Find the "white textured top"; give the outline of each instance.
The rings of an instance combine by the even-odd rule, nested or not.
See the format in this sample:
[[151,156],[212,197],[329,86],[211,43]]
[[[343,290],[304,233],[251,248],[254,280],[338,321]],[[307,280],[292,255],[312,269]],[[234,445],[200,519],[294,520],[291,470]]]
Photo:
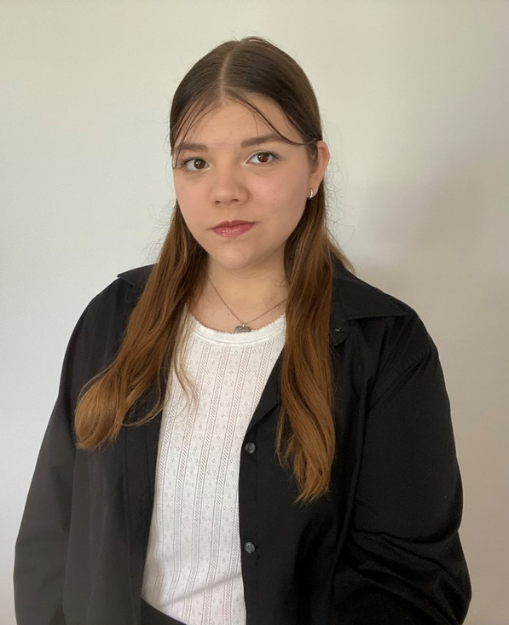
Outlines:
[[187,397],[173,372],[170,377],[167,400],[163,412],[159,443],[154,504],[142,592],[143,598],[160,611],[188,625],[245,625],[246,621],[241,567],[238,502],[238,488],[241,448],[247,429],[264,387],[284,344],[286,325],[284,315],[272,323],[249,333],[230,334],[207,328],[189,315],[188,322],[191,327],[183,364],[195,391],[194,396]]

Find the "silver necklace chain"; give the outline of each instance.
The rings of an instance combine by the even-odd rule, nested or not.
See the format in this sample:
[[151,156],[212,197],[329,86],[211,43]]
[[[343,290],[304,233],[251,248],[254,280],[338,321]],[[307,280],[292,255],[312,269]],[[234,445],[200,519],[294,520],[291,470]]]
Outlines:
[[217,295],[221,301],[231,314],[239,321],[241,325],[235,327],[234,332],[237,333],[250,332],[253,330],[249,325],[275,309],[286,301],[286,298],[282,300],[275,305],[270,308],[254,318],[248,321],[242,321],[228,305],[222,297],[217,289],[209,277],[209,282]]

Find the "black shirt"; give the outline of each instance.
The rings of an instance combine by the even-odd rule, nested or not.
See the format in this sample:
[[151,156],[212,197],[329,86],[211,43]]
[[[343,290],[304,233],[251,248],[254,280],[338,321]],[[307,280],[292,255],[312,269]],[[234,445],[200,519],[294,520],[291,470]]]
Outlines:
[[[462,497],[447,396],[436,348],[413,309],[361,281],[336,264],[331,317],[331,348],[334,365],[336,453],[329,493],[313,504],[296,504],[297,486],[275,456],[275,440],[279,395],[279,360],[270,376],[246,434],[242,452],[239,485],[239,510],[247,625],[400,625],[458,624],[464,621],[470,597],[469,577],[457,532],[461,517]],[[130,314],[146,281],[147,267],[124,273],[91,302],[77,324],[66,353],[59,394],[42,446],[28,498],[16,549],[15,588],[18,625],[139,625],[143,569],[152,512],[160,415],[142,427],[125,427],[114,444],[95,451],[76,450],[73,423],[74,406],[82,386],[114,358]]]

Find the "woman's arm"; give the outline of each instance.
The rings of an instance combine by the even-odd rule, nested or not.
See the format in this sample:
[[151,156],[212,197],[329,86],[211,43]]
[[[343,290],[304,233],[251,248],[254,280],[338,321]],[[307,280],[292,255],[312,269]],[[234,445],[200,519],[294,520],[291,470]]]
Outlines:
[[76,326],[67,349],[62,372],[58,397],[47,428],[39,454],[29,492],[16,545],[14,579],[16,617],[18,625],[65,625],[62,602],[65,567],[71,508],[75,451],[75,439],[72,425],[75,401],[79,391],[73,381],[77,361],[87,352],[87,338],[84,330],[86,311]]
[[448,399],[437,351],[418,318],[412,313],[385,343],[386,358],[382,361],[371,391],[362,451],[362,457],[353,518],[335,583],[335,590],[339,606],[337,622],[346,625],[390,625],[405,623],[416,625],[457,625],[465,619],[470,597],[470,582],[458,535],[462,506],[462,488],[455,452]]

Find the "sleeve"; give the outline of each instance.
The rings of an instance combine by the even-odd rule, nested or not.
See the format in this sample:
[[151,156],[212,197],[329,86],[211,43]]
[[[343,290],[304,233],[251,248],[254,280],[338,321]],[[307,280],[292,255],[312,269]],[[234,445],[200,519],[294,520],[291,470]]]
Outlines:
[[28,495],[15,550],[14,583],[16,617],[18,625],[65,625],[62,602],[66,555],[70,522],[75,452],[75,442],[73,426],[74,405],[80,389],[77,382],[87,346],[85,311],[74,330],[65,356],[58,396],[42,443]]
[[465,619],[470,597],[470,581],[458,534],[462,508],[462,487],[456,458],[448,398],[437,351],[415,313],[386,349],[390,353],[383,361],[372,385],[367,405],[360,465],[352,521],[335,581],[335,589],[340,608],[337,622],[343,625],[457,625]]

